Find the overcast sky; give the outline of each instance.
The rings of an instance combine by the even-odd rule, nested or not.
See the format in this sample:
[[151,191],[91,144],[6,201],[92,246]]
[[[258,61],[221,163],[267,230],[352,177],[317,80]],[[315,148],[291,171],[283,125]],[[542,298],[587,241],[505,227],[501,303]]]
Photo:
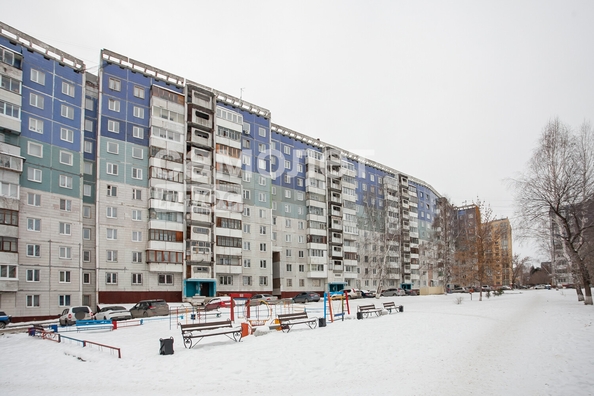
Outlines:
[[[496,217],[508,217],[514,222],[514,197],[504,181],[522,172],[546,123],[554,117],[575,128],[592,119],[594,107],[594,0],[544,1],[346,1],[254,1],[244,0],[222,1],[114,1],[0,0],[1,21],[84,61],[90,71],[96,75],[102,47],[245,100],[272,111],[272,122],[365,156],[423,180],[460,206],[479,198],[490,204]],[[533,247],[514,243],[514,252],[532,256],[539,255]]]

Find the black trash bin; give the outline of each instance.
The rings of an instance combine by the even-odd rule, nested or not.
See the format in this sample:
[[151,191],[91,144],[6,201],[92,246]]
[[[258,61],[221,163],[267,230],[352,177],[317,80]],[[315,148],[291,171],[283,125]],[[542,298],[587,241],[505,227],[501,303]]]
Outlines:
[[357,312],[356,316],[358,320],[364,319],[363,318],[363,313],[361,312]]
[[320,318],[318,319],[319,325],[319,327],[326,327],[326,318]]
[[173,337],[171,337],[167,339],[160,339],[160,355],[167,355],[174,354],[174,352],[173,345],[174,341]]
[[399,308],[399,312],[403,312],[404,310],[404,309],[403,305],[400,305]]

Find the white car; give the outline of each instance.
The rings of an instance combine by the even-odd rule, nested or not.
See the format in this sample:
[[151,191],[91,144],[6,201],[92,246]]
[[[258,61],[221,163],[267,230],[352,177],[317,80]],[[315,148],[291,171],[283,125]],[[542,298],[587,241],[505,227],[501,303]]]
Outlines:
[[250,305],[255,305],[267,303],[275,303],[279,300],[278,299],[277,297],[270,294],[257,294],[253,296],[252,295]]
[[95,316],[95,320],[110,320],[114,321],[132,319],[132,315],[129,310],[122,306],[106,306],[101,309]]
[[93,313],[90,307],[86,306],[75,306],[68,308],[64,309],[59,318],[59,324],[62,326],[70,326],[76,323],[77,320],[89,320],[93,318]]

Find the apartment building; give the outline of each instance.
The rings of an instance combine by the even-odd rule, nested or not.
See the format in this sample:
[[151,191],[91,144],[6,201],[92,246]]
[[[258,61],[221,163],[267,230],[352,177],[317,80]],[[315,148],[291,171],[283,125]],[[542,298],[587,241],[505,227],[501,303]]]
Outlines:
[[438,283],[431,229],[440,196],[429,184],[380,163],[272,122],[269,110],[109,50],[101,50],[98,75],[88,73],[83,62],[6,25],[0,24],[1,75],[0,104],[0,184],[0,206],[4,220],[0,232],[3,243],[0,255],[0,308],[18,318],[55,317],[64,307],[79,304],[132,303],[145,298],[162,298],[171,301],[221,294],[272,293],[281,297],[291,297],[302,291],[334,291],[347,286],[370,289],[405,286],[413,289]]

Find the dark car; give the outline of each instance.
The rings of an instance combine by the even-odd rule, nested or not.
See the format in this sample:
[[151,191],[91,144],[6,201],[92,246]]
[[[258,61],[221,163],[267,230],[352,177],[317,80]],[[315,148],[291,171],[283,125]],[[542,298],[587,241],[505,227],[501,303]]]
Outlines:
[[156,299],[152,300],[145,300],[138,302],[135,306],[130,309],[130,312],[134,318],[148,317],[155,316],[166,316],[170,313],[168,304],[164,300],[160,299]]
[[11,319],[11,317],[7,315],[4,311],[0,311],[0,328],[4,328],[10,323]]
[[320,300],[320,296],[318,293],[312,292],[302,292],[293,297],[293,303],[297,303],[318,302]]
[[361,290],[362,297],[365,298],[374,298],[376,297],[376,293],[374,291],[368,290]]

